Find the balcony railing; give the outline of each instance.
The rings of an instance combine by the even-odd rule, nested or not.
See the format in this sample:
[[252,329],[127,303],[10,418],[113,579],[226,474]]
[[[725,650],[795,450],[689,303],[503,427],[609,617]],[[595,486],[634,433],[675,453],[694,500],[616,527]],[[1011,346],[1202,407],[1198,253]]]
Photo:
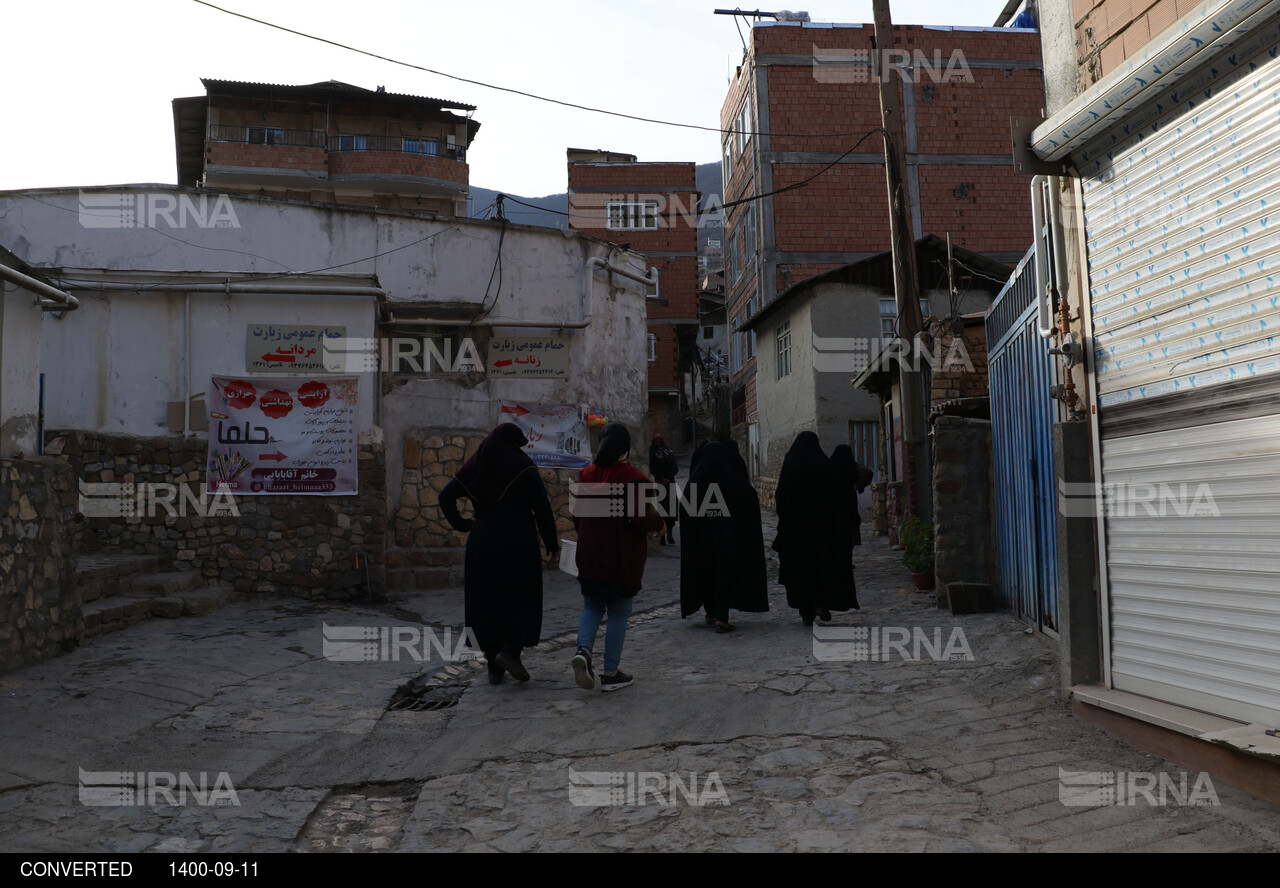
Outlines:
[[466,149],[453,145],[441,144],[440,140],[397,136],[349,135],[327,136],[324,132],[292,130],[270,127],[213,125],[208,127],[208,141],[277,146],[295,146],[324,148],[331,152],[380,151],[439,157],[460,162],[466,162]]
[[273,127],[210,125],[208,129],[208,141],[227,142],[276,146],[295,146],[325,148],[325,134],[320,131],[291,130]]
[[330,152],[346,152],[369,151],[394,152],[427,156],[436,156],[465,163],[466,155],[465,149],[454,145],[442,144],[436,139],[413,138],[401,136],[341,135],[328,137],[327,147]]

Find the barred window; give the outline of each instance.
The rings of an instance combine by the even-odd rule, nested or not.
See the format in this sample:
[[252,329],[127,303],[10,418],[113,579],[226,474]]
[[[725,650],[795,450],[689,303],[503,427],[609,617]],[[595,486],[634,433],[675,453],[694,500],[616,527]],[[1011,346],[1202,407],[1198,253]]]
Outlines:
[[658,203],[654,201],[642,202],[611,202],[607,204],[607,228],[611,230],[652,230],[658,228]]

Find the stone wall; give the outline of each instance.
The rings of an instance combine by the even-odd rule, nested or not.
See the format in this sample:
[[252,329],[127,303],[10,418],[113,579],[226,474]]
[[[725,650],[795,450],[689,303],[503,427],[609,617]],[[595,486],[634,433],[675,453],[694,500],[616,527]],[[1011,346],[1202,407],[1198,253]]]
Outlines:
[[937,589],[944,593],[950,582],[994,583],[994,556],[990,492],[991,462],[991,423],[987,420],[950,416],[938,416],[933,425],[935,568]]
[[0,671],[6,671],[74,648],[84,631],[81,605],[76,585],[77,525],[74,520],[77,498],[76,481],[72,470],[57,459],[40,458],[20,460],[0,459]]
[[68,462],[75,477],[90,483],[134,483],[132,499],[124,503],[125,513],[115,517],[90,517],[85,522],[82,545],[86,551],[102,550],[159,556],[165,569],[193,571],[243,592],[268,592],[310,598],[342,598],[365,592],[366,579],[375,598],[385,592],[386,508],[385,455],[381,441],[361,435],[359,450],[359,493],[355,496],[253,496],[203,495],[207,441],[194,437],[139,437],[80,431],[50,431],[45,451]]

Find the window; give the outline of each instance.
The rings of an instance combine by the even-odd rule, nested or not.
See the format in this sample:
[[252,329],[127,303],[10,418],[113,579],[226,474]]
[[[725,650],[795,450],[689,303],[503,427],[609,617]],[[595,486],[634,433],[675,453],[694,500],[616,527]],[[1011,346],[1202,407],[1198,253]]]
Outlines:
[[362,135],[360,136],[339,136],[339,141],[338,150],[343,152],[350,151],[363,151],[367,150],[367,137]]
[[703,338],[709,340],[715,338],[715,330],[714,326],[703,326]]
[[648,362],[656,362],[657,358],[657,335],[653,333],[648,333]]
[[279,145],[284,143],[284,130],[275,128],[253,127],[248,127],[248,140],[249,144]]
[[777,367],[777,378],[780,379],[791,374],[791,340],[789,320],[776,329]]
[[730,183],[733,173],[733,163],[734,159],[733,146],[734,142],[731,135],[725,139],[724,145],[722,171],[722,194],[728,196]]
[[[742,355],[743,353],[743,342],[744,334],[741,332],[733,332],[731,338],[731,364],[732,372],[736,373],[742,369],[743,363]],[[743,320],[740,314],[733,322],[733,328],[739,328]]]
[[408,153],[434,156],[438,154],[438,144],[435,140],[419,139],[405,139],[403,142],[403,152]]
[[746,255],[754,256],[757,245],[756,220],[755,203],[747,205],[743,218],[743,226],[745,249]]
[[[755,357],[756,351],[756,334],[754,330],[750,330],[744,334],[745,353],[744,362]],[[745,319],[750,319],[756,312],[758,308],[757,301],[757,297],[753,295],[747,299]]]
[[647,201],[643,202],[611,202],[607,204],[607,228],[611,230],[653,230],[659,228],[657,215],[658,205],[656,201]]
[[728,257],[730,273],[730,286],[736,285],[741,277],[743,265],[742,235],[740,231],[734,231],[729,237],[729,253]]
[[[897,307],[895,298],[882,298],[879,300],[881,323],[881,341],[887,342],[897,336]],[[928,317],[930,313],[928,300],[921,298],[920,303],[921,317]]]
[[753,129],[753,117],[750,97],[749,95],[738,117],[736,127],[738,131],[736,135],[737,148],[739,155],[745,152],[746,146],[750,140]]

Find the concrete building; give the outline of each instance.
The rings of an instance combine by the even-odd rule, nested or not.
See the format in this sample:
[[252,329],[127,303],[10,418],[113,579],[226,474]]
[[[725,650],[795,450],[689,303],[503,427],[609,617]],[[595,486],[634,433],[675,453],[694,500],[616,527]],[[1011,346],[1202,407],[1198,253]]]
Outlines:
[[438,99],[387,93],[384,88],[369,90],[336,81],[302,85],[278,85],[203,79],[207,94],[173,100],[178,185],[306,200],[440,213],[465,216],[470,179],[465,155],[481,124],[471,118],[474,106]]
[[569,228],[621,244],[645,256],[647,269],[656,270],[657,280],[645,304],[649,346],[648,413],[653,435],[664,435],[673,447],[682,444],[687,438],[686,420],[693,416],[687,398],[694,344],[699,331],[698,294],[698,193],[694,162],[639,162],[634,154],[568,149]]
[[[880,430],[897,428],[893,412],[884,410],[878,397],[849,384],[889,342],[896,340],[893,258],[888,252],[814,276],[794,285],[742,323],[741,330],[755,333],[760,347],[756,358],[758,431],[756,485],[765,501],[770,501],[784,457],[799,431],[815,431],[827,453],[840,444],[850,445],[858,462],[877,471],[877,482],[894,477],[881,458]],[[951,319],[986,309],[1000,285],[993,280],[1006,270],[1002,264],[965,250],[954,251],[956,294],[949,290],[946,242],[930,236],[916,242],[922,316]],[[954,364],[971,369],[973,359],[964,348],[955,353],[924,350],[920,370],[941,372]],[[902,464],[903,454],[890,452],[889,463]]]
[[[757,366],[756,332],[741,325],[785,291],[810,277],[877,255],[890,248],[883,141],[875,132],[881,120],[872,25],[760,20],[751,29],[745,56],[731,83],[721,113],[729,317],[734,330],[733,422],[747,447],[760,447],[759,387],[766,383]],[[915,237],[951,235],[953,245],[1010,266],[1021,258],[1031,237],[1030,212],[1024,206],[1025,181],[1015,172],[1009,156],[1009,116],[1040,113],[1044,101],[1038,35],[1032,31],[1002,29],[895,26],[893,63],[903,84],[906,172]]]
[[[501,420],[500,401],[532,405],[604,405],[639,438],[647,433],[644,307],[643,258],[584,234],[485,221],[159,186],[0,192],[0,240],[23,252],[28,269],[80,299],[73,321],[56,321],[47,311],[33,338],[39,355],[4,350],[4,365],[45,371],[45,425],[51,451],[71,460],[82,480],[202,485],[206,475],[205,395],[215,374],[266,382],[286,378],[274,370],[255,369],[252,328],[340,327],[346,342],[408,341],[404,360],[343,366],[340,373],[357,377],[360,483],[358,496],[245,496],[239,520],[165,518],[163,512],[142,523],[96,519],[90,524],[103,548],[159,555],[165,562],[228,581],[244,591],[270,590],[310,596],[339,595],[357,585],[425,584],[457,578],[464,539],[442,523],[434,496],[483,436]],[[497,374],[488,362],[495,340],[544,336],[562,346],[562,371],[518,377]],[[543,470],[566,534],[568,470]],[[466,342],[482,366],[449,364]],[[34,380],[25,377],[15,384],[29,401]],[[486,283],[500,260],[501,283]]]
[[1041,5],[1049,118],[1028,133],[1019,161],[1044,176],[1031,190],[1042,197],[1052,232],[1042,278],[1062,299],[1053,306],[1053,343],[1071,356],[1054,360],[1068,387],[1054,432],[1059,489],[1080,494],[1059,503],[1060,628],[1065,680],[1079,714],[1123,733],[1134,742],[1277,795],[1280,768],[1259,766],[1280,756],[1280,743],[1262,731],[1280,727],[1280,558],[1274,543],[1280,520],[1273,491],[1280,482],[1280,352],[1276,339],[1280,234],[1270,227],[1280,176],[1276,114],[1280,107],[1280,5],[1263,0],[1084,1]]

